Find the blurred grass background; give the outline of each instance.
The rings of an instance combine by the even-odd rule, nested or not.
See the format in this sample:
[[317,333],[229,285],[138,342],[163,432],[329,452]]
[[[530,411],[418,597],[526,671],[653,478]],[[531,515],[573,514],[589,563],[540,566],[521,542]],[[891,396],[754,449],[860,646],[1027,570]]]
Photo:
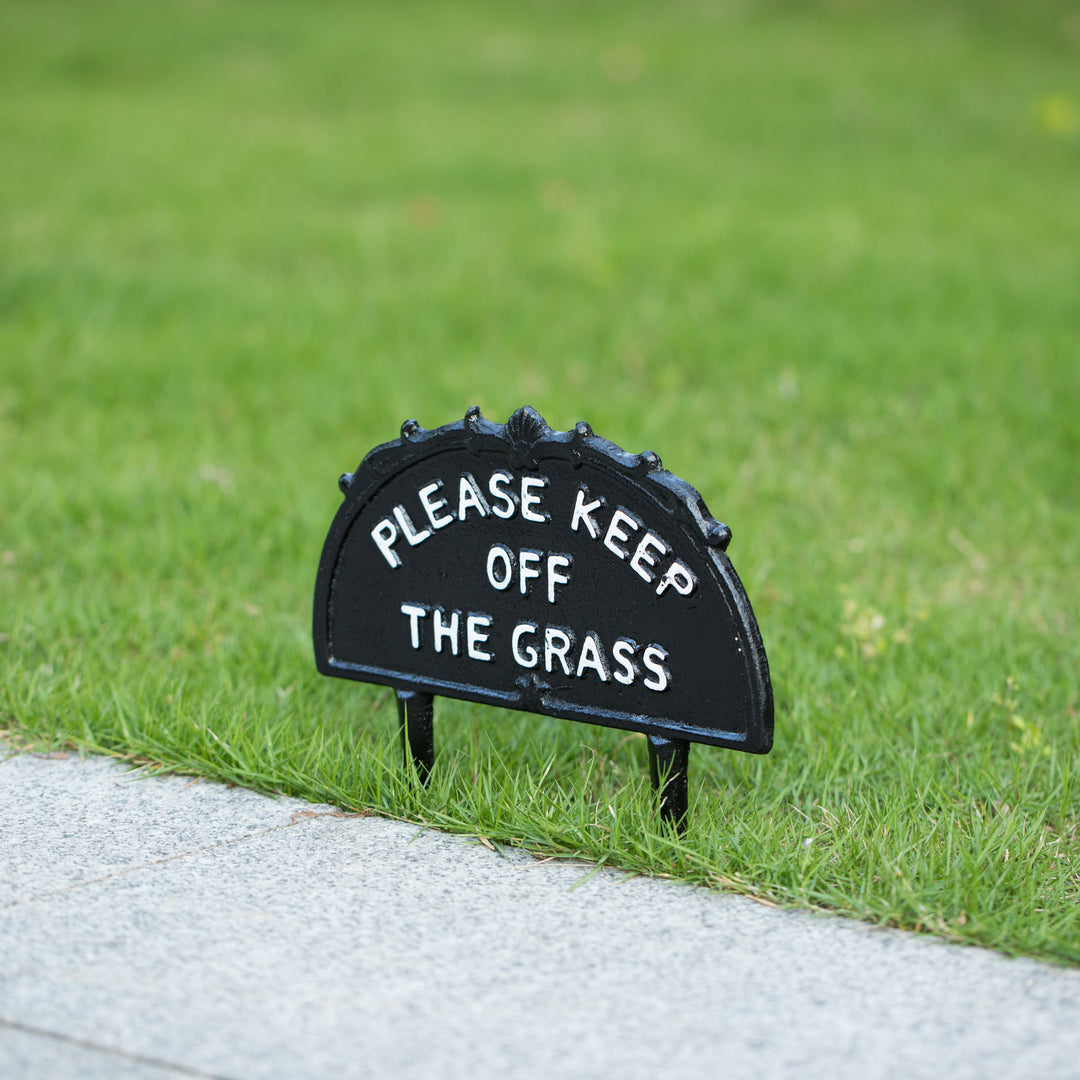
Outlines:
[[[0,7],[0,716],[17,743],[79,746],[534,846],[1043,956],[1080,962],[1077,459],[1080,454],[1080,8],[1066,3],[560,3],[8,2]],[[392,703],[382,691],[318,678],[310,655],[310,597],[321,543],[340,498],[335,479],[410,417],[436,427],[476,404],[498,421],[526,402],[561,429],[582,418],[629,450],[655,449],[735,531],[730,551],[760,618],[778,699],[776,750],[762,759],[697,747],[692,758],[693,824],[683,843],[657,832],[649,804],[644,746],[622,733],[451,702],[438,703],[439,768],[431,792],[417,792],[398,776]]]

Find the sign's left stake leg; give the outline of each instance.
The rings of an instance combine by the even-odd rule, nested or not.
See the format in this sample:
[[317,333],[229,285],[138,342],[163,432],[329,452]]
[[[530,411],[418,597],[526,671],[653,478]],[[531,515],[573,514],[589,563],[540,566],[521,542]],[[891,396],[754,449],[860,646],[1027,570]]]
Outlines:
[[421,782],[426,784],[434,764],[433,695],[399,689],[396,694],[404,762],[406,769],[411,761]]

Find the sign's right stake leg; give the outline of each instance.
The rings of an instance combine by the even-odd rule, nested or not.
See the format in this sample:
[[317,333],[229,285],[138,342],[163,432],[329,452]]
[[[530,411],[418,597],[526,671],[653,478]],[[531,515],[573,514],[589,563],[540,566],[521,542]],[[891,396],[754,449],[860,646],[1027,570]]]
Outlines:
[[433,722],[434,700],[432,695],[414,691],[398,690],[396,694],[405,769],[412,762],[422,783],[426,783],[434,764],[434,737]]
[[687,740],[648,735],[650,772],[653,788],[660,796],[660,809],[661,821],[675,824],[680,835],[685,833],[688,807],[688,768],[690,744]]

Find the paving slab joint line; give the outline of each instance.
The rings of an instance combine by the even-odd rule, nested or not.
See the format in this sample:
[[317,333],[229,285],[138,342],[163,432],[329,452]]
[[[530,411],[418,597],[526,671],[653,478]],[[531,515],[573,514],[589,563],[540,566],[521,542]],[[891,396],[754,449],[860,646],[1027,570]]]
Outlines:
[[298,811],[292,814],[288,822],[244,835],[216,842],[145,863],[125,868],[103,875],[6,903],[0,904],[0,910],[5,910],[97,884],[181,859],[196,855],[222,847],[244,842],[281,830],[291,828],[303,822],[324,816],[341,817],[363,817],[368,815],[332,811]]
[[202,1080],[237,1080],[224,1074],[212,1073],[189,1066],[182,1065],[100,1044],[84,1039],[10,1020],[0,1017],[0,1025],[16,1031],[58,1041],[85,1049],[133,1062],[171,1071],[186,1076],[196,1077]]

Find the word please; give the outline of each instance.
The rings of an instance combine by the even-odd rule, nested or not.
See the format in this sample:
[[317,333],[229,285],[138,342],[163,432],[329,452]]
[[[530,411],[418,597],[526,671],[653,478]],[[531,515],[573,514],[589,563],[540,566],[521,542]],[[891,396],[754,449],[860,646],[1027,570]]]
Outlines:
[[[660,693],[670,686],[671,676],[666,664],[668,651],[655,642],[642,646],[629,637],[618,637],[607,651],[595,631],[589,631],[579,640],[574,631],[567,627],[518,622],[509,637],[510,651],[516,666],[526,669],[542,668],[551,674],[560,670],[566,676],[582,678],[590,673],[604,683],[612,680],[628,687],[640,679],[644,687]],[[411,647],[419,651],[430,643],[435,652],[458,656],[464,638],[465,656],[485,663],[496,659],[489,643],[493,618],[483,613],[452,611],[417,603],[402,603],[400,610],[408,618]]]
[[482,518],[492,515],[505,520],[513,517],[520,511],[522,519],[541,524],[551,519],[550,515],[541,508],[542,496],[538,493],[549,484],[546,477],[520,477],[520,488],[512,488],[516,480],[511,473],[499,470],[492,473],[484,488],[471,473],[462,473],[458,479],[455,499],[452,487],[447,489],[442,479],[437,478],[417,491],[417,498],[431,527],[416,528],[404,504],[400,503],[394,507],[391,515],[380,520],[371,531],[372,539],[392,569],[400,566],[403,560],[394,547],[400,536],[412,547],[417,546],[433,535],[433,531],[441,529],[457,521],[465,521],[470,513]]

